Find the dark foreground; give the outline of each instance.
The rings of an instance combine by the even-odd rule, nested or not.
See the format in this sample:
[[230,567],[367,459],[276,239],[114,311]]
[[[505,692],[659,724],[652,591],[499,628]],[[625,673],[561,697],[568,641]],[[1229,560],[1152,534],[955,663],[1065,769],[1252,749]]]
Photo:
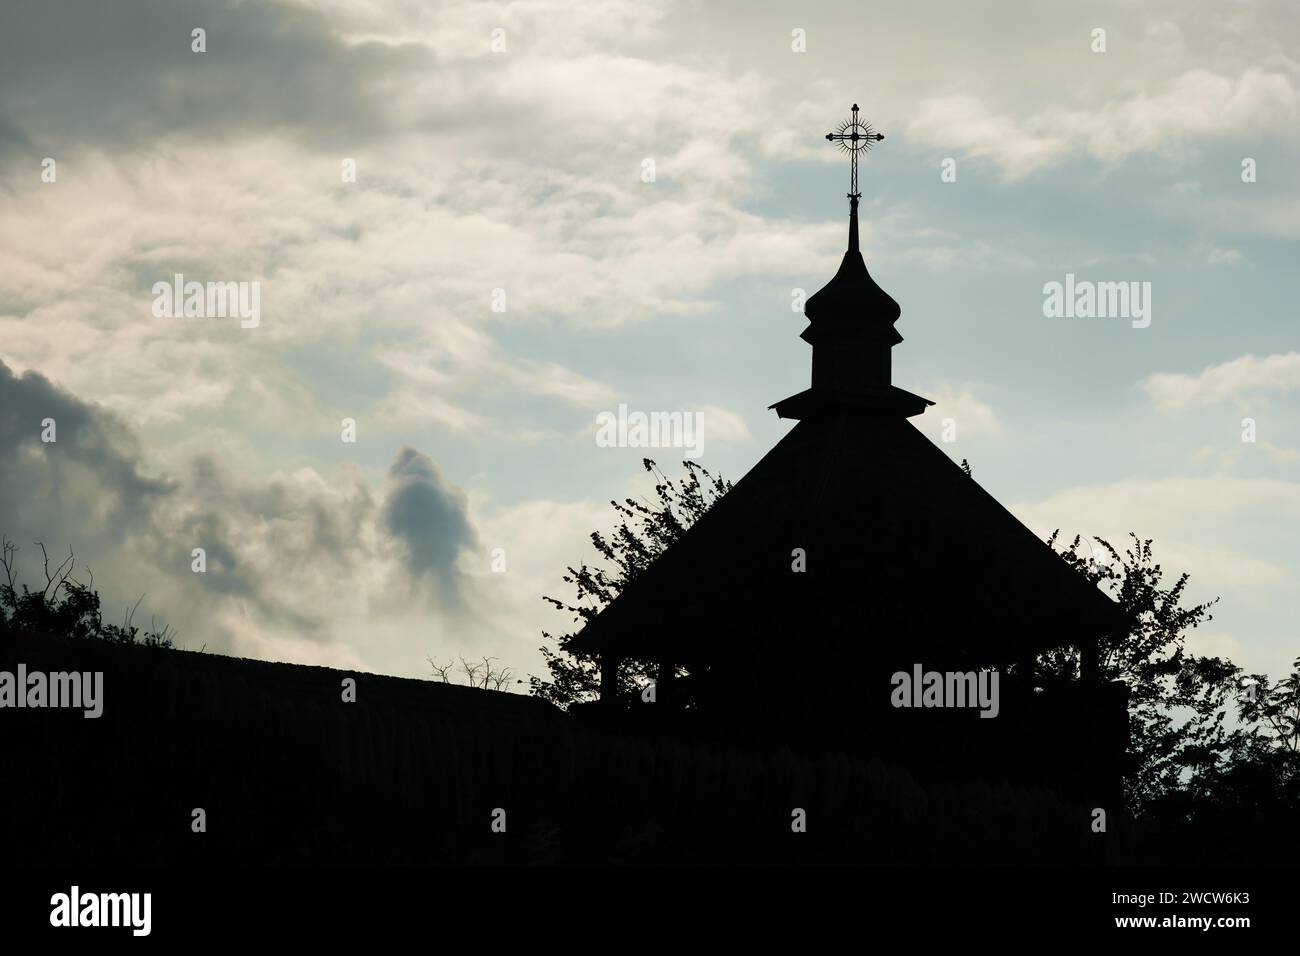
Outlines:
[[[256,923],[301,919],[304,938],[361,932],[383,912],[386,926],[496,912],[492,906],[572,907],[600,901],[604,913],[708,910],[719,916],[749,897],[751,919],[836,907],[837,918],[944,931],[969,924],[1142,933],[1160,928],[1115,928],[1116,917],[1259,917],[1293,893],[1292,869],[1160,869],[1123,863],[1216,864],[1213,837],[1198,842],[1166,825],[1157,840],[1126,823],[1100,835],[1074,825],[1083,809],[1049,791],[970,780],[921,779],[906,770],[855,756],[736,746],[627,729],[615,732],[571,718],[538,699],[425,682],[92,641],[15,638],[0,648],[0,671],[102,671],[102,716],[88,720],[77,710],[7,708],[0,712],[6,889],[0,903],[7,925],[48,931],[53,894],[150,892],[155,926],[191,938],[196,924],[215,937],[241,935]],[[1179,932],[1242,932],[1241,928],[1174,925]],[[778,866],[831,863],[793,878]],[[548,878],[552,865],[635,868],[570,870]],[[345,702],[343,683],[356,680],[355,702]],[[488,863],[476,870],[422,869]]]

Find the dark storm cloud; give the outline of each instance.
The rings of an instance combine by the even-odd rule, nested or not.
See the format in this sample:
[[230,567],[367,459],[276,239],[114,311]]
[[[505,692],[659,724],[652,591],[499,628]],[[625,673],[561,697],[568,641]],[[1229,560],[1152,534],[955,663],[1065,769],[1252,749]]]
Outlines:
[[[194,455],[185,471],[167,479],[148,476],[135,433],[111,412],[82,401],[34,371],[18,376],[0,360],[0,532],[20,546],[20,570],[26,582],[42,581],[36,542],[45,542],[54,561],[74,548],[79,573],[89,565],[106,600],[128,605],[143,592],[152,595],[147,606],[190,637],[219,650],[228,647],[218,617],[236,607],[263,625],[307,641],[333,641],[330,616],[310,595],[346,589],[391,550],[384,542],[400,542],[406,580],[391,580],[389,595],[411,593],[409,584],[431,580],[447,611],[464,607],[455,558],[474,538],[464,493],[446,481],[431,458],[411,447],[402,447],[389,470],[383,509],[358,474],[328,482],[313,473],[251,477],[232,470],[212,455]],[[192,548],[205,551],[205,573],[192,572]],[[40,440],[45,419],[55,420],[55,442]]]
[[458,579],[455,562],[462,550],[475,544],[475,536],[467,514],[467,503],[464,493],[446,481],[434,461],[428,456],[409,446],[403,446],[396,455],[389,469],[383,515],[384,525],[394,537],[401,539],[406,546],[408,569],[416,576],[429,575],[437,582],[445,598],[454,596]]
[[[174,483],[142,475],[137,464],[138,446],[133,434],[114,416],[69,394],[33,370],[18,376],[0,360],[0,524],[33,508],[33,498],[53,499],[81,473],[97,486],[100,496],[98,515],[105,525],[147,525],[156,502],[174,491]],[[53,443],[41,440],[46,419],[53,420]]]
[[[344,144],[383,132],[387,124],[386,104],[406,80],[431,65],[432,53],[421,45],[347,44],[332,33],[321,14],[274,3],[240,3],[217,0],[77,0],[6,0],[0,8],[0,151],[31,143],[48,150],[77,143],[129,143],[184,129],[219,141],[265,130],[284,130],[317,142]],[[191,52],[191,31],[198,26],[207,31],[207,53]]]

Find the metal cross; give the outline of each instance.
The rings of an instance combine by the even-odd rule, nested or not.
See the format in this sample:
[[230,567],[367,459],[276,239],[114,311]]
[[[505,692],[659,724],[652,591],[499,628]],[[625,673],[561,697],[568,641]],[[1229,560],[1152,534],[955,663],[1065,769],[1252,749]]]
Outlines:
[[852,105],[852,119],[839,125],[838,132],[826,134],[826,140],[839,144],[840,148],[849,153],[851,160],[851,184],[848,198],[856,201],[861,195],[858,190],[858,155],[862,150],[871,148],[874,143],[883,140],[883,134],[874,131],[870,124],[860,121],[858,116],[859,108],[857,104]]

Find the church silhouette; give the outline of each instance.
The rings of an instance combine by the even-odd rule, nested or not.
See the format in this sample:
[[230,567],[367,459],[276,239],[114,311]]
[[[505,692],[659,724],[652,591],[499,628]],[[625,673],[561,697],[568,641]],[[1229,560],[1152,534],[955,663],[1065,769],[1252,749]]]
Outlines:
[[[1127,740],[1126,690],[1098,679],[1098,644],[1127,631],[1119,606],[1069,565],[910,423],[934,403],[891,384],[891,349],[904,340],[895,327],[901,308],[870,275],[858,245],[857,152],[883,137],[858,120],[855,104],[852,121],[827,138],[848,144],[853,163],[847,250],[833,279],[806,301],[804,340],[812,346],[812,387],[770,406],[782,418],[798,421],[794,428],[710,509],[567,644],[570,650],[600,659],[601,707],[607,720],[655,719],[660,723],[808,749],[844,749],[880,757],[927,775],[977,777],[1057,786],[1097,807],[1118,807],[1123,754]],[[901,705],[897,677],[930,674],[997,675],[998,708],[994,720],[970,707]],[[620,687],[619,666],[629,659],[658,665],[653,707]],[[1037,673],[1038,656],[1059,648],[1076,648],[1081,665],[1071,680]]]

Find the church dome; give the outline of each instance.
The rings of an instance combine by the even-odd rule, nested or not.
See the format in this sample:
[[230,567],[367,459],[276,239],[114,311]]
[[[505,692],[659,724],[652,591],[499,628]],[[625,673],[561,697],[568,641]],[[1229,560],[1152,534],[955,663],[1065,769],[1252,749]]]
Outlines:
[[815,323],[824,319],[895,323],[902,313],[899,304],[873,280],[855,243],[851,242],[851,246],[844,256],[836,274],[825,286],[806,301],[804,310],[808,321]]

